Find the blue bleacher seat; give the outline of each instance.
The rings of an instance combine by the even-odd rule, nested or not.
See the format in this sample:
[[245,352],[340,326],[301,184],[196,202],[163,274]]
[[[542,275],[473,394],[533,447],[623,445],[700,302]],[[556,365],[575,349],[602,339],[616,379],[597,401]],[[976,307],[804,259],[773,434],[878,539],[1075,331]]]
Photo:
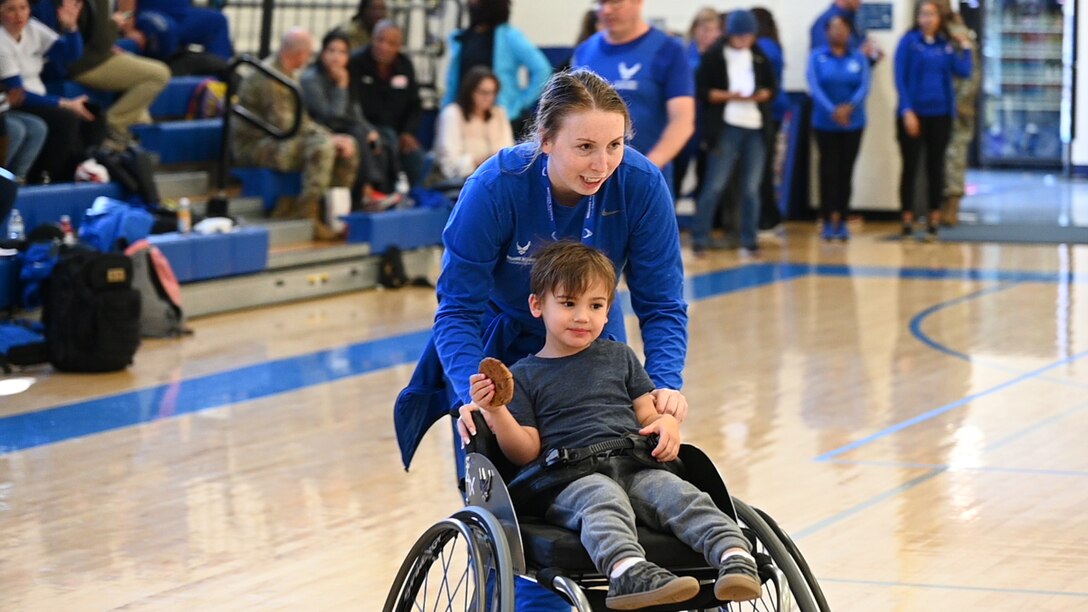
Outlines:
[[402,249],[413,249],[442,243],[442,233],[450,213],[448,208],[435,208],[419,207],[407,209],[396,209],[375,213],[352,213],[343,217],[348,227],[347,243],[369,242],[373,253],[383,252],[390,246],[396,246]]
[[83,218],[85,212],[99,195],[121,200],[123,193],[119,184],[110,182],[106,184],[92,183],[64,183],[30,186],[20,188],[15,203],[15,208],[19,210],[28,231],[44,223],[54,223],[59,221],[61,216],[67,214],[71,219],[73,226],[77,229]]
[[263,208],[267,213],[272,211],[279,197],[284,196],[297,196],[301,191],[301,172],[282,172],[266,168],[235,168],[231,171],[233,176],[242,181],[242,195],[246,197],[260,197],[263,202]]
[[18,288],[19,267],[17,264],[15,256],[0,256],[0,309],[6,309],[11,307],[15,304]]
[[184,117],[188,111],[189,103],[198,85],[209,78],[204,76],[181,76],[179,77],[172,77],[167,85],[152,104],[149,110],[152,117],[157,120],[168,119],[176,119]]
[[169,122],[133,126],[132,130],[144,148],[159,155],[160,162],[165,164],[182,163],[210,162],[219,159],[223,130],[221,118]]
[[178,281],[183,283],[258,272],[267,269],[269,242],[268,228],[248,226],[237,228],[230,233],[204,235],[193,233],[187,234],[169,233],[149,236],[149,241],[160,249],[170,262]]

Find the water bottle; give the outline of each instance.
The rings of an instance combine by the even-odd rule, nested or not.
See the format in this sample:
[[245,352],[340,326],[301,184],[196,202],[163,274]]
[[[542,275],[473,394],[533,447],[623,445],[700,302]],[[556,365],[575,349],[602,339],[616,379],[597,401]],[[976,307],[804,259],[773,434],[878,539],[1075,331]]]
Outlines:
[[191,203],[189,198],[184,197],[179,200],[179,207],[177,213],[177,220],[178,232],[184,234],[191,232],[192,226],[192,222]]
[[70,216],[68,215],[62,215],[60,218],[59,225],[63,235],[63,244],[68,245],[75,244],[76,240]]
[[395,191],[398,196],[397,208],[405,208],[411,206],[411,203],[408,195],[410,191],[410,184],[407,175],[403,170],[398,173],[395,185]]
[[19,211],[16,209],[11,212],[8,223],[8,238],[15,240],[25,240],[25,228],[23,219]]

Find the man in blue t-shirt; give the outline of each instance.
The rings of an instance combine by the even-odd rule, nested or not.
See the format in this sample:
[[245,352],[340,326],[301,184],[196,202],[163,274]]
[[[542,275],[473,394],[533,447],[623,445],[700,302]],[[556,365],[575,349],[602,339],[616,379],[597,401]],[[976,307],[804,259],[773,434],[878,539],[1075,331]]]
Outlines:
[[630,146],[642,153],[661,169],[672,187],[671,162],[684,147],[694,132],[694,76],[690,68],[681,42],[649,24],[643,17],[643,0],[599,0],[596,4],[599,23],[603,29],[577,47],[572,60],[572,66],[589,68],[611,82],[628,104],[635,133]]
[[853,31],[850,41],[850,49],[859,49],[873,65],[884,56],[883,52],[868,35],[863,23],[858,18],[858,13],[862,4],[862,0],[835,0],[832,4],[813,24],[810,31],[810,49],[814,50],[828,45],[827,28],[828,22],[835,17],[841,17],[851,25]]

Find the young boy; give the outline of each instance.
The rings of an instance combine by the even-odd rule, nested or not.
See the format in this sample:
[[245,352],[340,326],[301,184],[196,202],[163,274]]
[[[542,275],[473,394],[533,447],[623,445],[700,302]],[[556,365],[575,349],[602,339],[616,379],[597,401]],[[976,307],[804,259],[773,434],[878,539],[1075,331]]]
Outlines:
[[[680,444],[679,422],[672,415],[656,413],[652,397],[653,383],[632,350],[624,344],[599,339],[615,294],[616,274],[612,263],[602,252],[576,242],[556,242],[539,251],[531,273],[530,311],[547,327],[544,349],[514,364],[515,394],[509,406],[491,404],[496,389],[492,380],[481,373],[470,377],[473,404],[461,411],[466,430],[473,431],[470,412],[480,408],[507,458],[524,467],[552,448],[581,448],[636,432],[645,436],[656,434],[660,441],[650,454],[661,463],[676,460]],[[609,460],[605,469],[564,486],[544,515],[549,522],[580,532],[582,541],[599,571],[610,577],[607,604],[612,609],[633,609],[691,599],[700,591],[694,577],[679,577],[647,561],[636,536],[635,521],[672,534],[703,553],[709,563],[720,569],[714,592],[720,600],[747,600],[759,597],[761,588],[748,542],[734,521],[718,509],[707,495],[666,469],[655,469],[627,456]]]

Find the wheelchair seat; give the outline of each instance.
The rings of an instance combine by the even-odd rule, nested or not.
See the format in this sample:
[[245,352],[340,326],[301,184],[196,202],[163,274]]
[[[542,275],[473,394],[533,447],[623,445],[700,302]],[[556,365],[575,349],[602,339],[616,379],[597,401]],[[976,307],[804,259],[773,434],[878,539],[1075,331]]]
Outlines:
[[[565,574],[572,576],[599,574],[576,532],[532,518],[523,518],[519,520],[527,565],[538,568],[562,568]],[[646,551],[648,560],[662,567],[681,568],[701,568],[706,566],[706,561],[702,556],[670,534],[662,533],[637,525],[638,541]]]

